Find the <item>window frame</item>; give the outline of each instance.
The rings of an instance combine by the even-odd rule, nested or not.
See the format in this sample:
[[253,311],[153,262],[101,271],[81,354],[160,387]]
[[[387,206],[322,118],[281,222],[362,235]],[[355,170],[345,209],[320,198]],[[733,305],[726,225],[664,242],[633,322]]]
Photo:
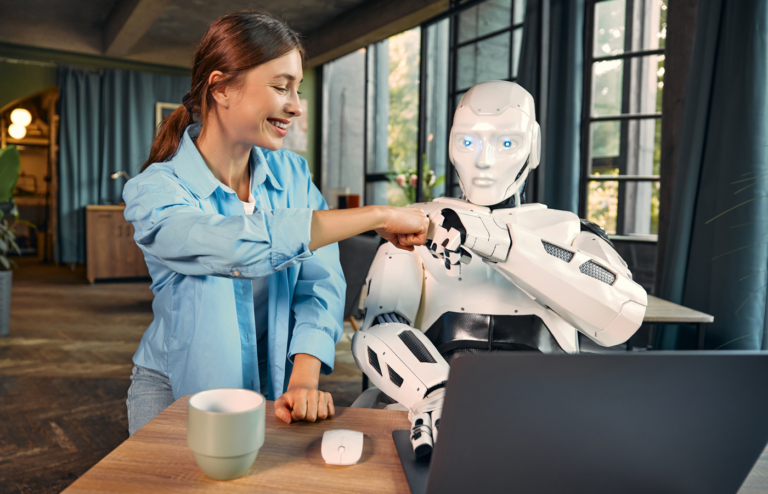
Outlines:
[[650,182],[660,182],[660,175],[592,175],[593,159],[592,154],[592,124],[596,122],[621,122],[619,160],[627,160],[626,142],[628,137],[628,122],[634,120],[661,120],[663,113],[629,113],[630,92],[633,82],[632,63],[623,63],[621,115],[596,116],[592,114],[592,97],[594,90],[594,63],[616,60],[629,61],[638,58],[650,56],[665,56],[666,42],[664,48],[632,50],[633,31],[635,26],[635,0],[625,0],[625,25],[623,53],[598,57],[594,57],[595,43],[595,7],[599,3],[611,0],[585,0],[583,85],[581,131],[581,153],[578,215],[583,218],[588,218],[589,186],[591,182],[618,182],[619,187],[616,224],[616,234],[610,234],[610,238],[657,242],[657,234],[627,236],[624,230],[624,220],[626,209],[625,191],[627,183]]

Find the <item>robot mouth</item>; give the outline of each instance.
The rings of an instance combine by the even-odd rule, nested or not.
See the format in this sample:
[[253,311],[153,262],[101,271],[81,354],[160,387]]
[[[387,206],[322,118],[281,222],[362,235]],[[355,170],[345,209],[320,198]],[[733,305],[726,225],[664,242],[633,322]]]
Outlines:
[[491,178],[487,177],[477,177],[479,178],[474,178],[472,181],[473,185],[480,187],[488,187],[492,186],[495,182],[495,180]]

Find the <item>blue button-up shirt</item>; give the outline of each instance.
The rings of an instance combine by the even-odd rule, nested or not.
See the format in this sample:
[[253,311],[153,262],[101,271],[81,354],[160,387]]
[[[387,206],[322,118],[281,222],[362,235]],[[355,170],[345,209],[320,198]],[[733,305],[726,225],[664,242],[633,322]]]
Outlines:
[[323,374],[333,370],[335,345],[341,337],[346,284],[339,263],[338,245],[334,244],[310,252],[309,248],[312,211],[328,207],[311,180],[305,159],[287,150],[271,151],[253,147],[250,159],[253,192],[259,212],[245,216],[242,204],[234,191],[214,178],[192,140],[199,134],[201,124],[193,124],[184,132],[177,154],[168,162],[153,164],[126,184],[122,195],[126,204],[125,217],[135,228],[134,238],[144,254],[152,281],[154,320],[144,334],[133,360],[135,364],[162,372],[169,377],[175,398],[207,389],[229,387],[260,390],[251,279],[268,276],[268,354],[269,390],[261,390],[272,399],[284,393],[292,367],[292,357],[299,352],[313,355],[321,361]]

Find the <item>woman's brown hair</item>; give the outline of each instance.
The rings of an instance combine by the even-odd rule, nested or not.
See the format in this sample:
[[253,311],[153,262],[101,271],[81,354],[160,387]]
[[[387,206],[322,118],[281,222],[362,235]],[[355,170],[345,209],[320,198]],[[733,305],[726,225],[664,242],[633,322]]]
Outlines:
[[[151,148],[149,157],[141,169],[142,172],[151,164],[170,160],[176,153],[184,131],[194,120],[193,116],[197,115],[199,119],[205,120],[209,108],[213,103],[211,89],[225,85],[238,84],[239,76],[250,69],[280,57],[294,50],[298,50],[303,60],[305,54],[299,35],[284,23],[267,13],[258,11],[244,11],[226,15],[217,19],[210,24],[195,52],[190,91],[184,98],[184,103],[161,122],[158,133]],[[223,72],[223,77],[209,86],[210,73],[217,70]]]

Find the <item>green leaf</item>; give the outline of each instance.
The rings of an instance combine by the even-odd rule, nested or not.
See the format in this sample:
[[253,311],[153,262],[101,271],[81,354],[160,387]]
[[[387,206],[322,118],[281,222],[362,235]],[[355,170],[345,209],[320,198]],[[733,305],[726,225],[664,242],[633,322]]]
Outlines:
[[13,191],[15,187],[19,176],[20,162],[20,154],[15,145],[10,145],[5,148],[0,150],[0,202],[8,202],[12,200],[13,195]]
[[437,177],[435,182],[433,186],[434,187],[440,186],[444,184],[445,182],[445,175],[441,175]]
[[2,255],[0,255],[0,263],[5,270],[9,270],[11,269],[11,265],[9,261],[6,256]]

